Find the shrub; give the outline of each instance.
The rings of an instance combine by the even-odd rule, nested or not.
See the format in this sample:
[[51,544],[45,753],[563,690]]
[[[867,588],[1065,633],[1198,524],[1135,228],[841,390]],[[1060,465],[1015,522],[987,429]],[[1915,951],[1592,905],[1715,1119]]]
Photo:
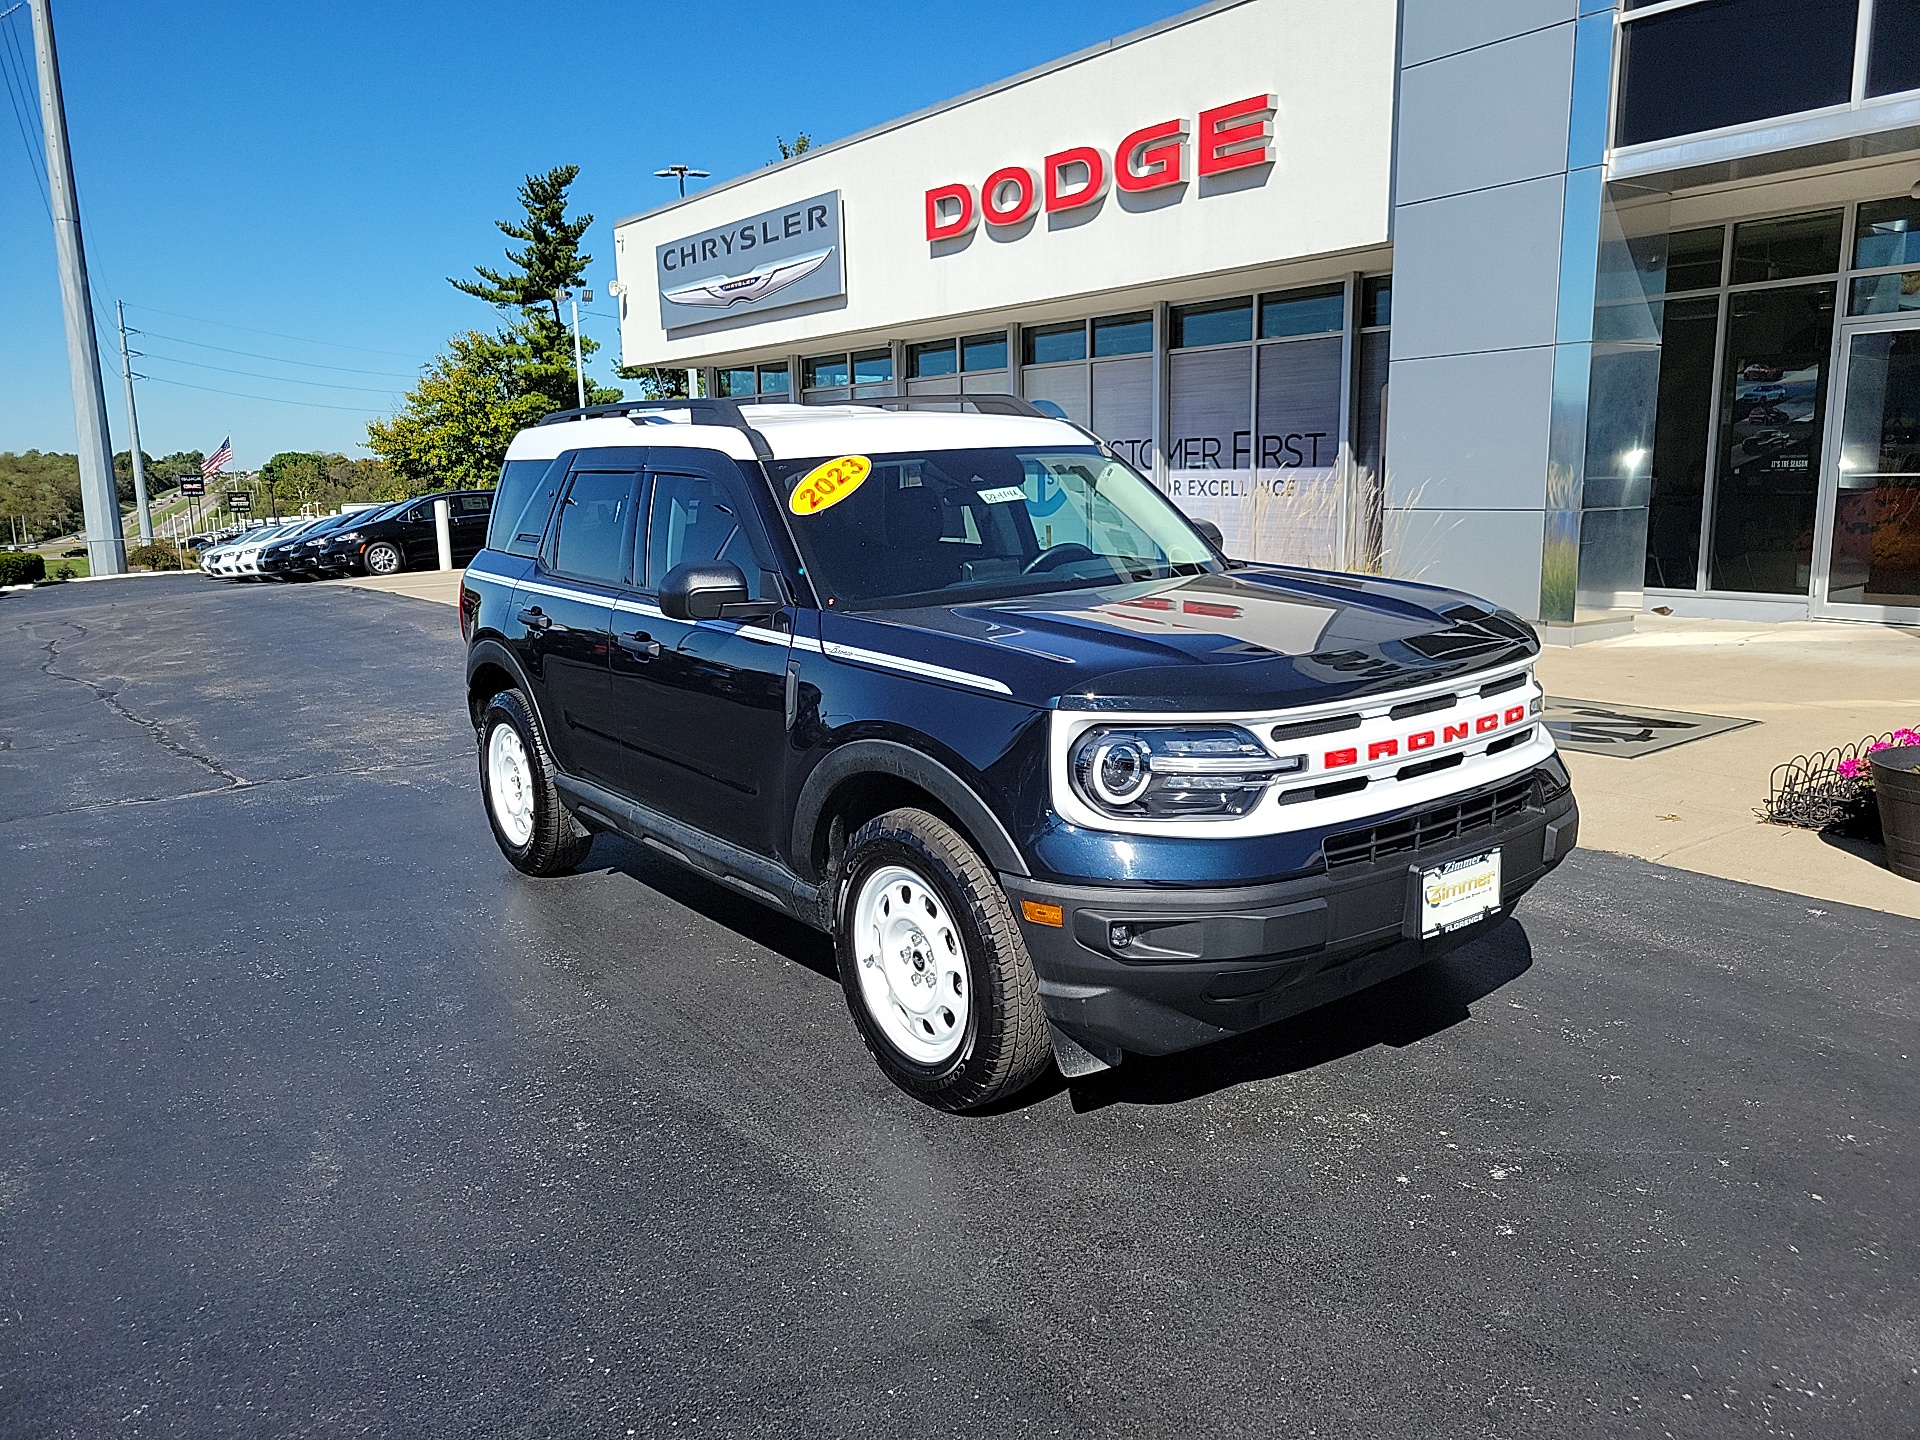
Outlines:
[[77,575],[76,569],[70,564],[63,563],[55,568],[50,578],[57,582],[72,581]]
[[166,541],[155,541],[130,548],[127,553],[128,564],[133,567],[157,570],[174,570],[180,568],[180,559],[173,545]]
[[39,554],[18,552],[0,552],[0,585],[13,585],[33,583],[45,578],[45,561]]

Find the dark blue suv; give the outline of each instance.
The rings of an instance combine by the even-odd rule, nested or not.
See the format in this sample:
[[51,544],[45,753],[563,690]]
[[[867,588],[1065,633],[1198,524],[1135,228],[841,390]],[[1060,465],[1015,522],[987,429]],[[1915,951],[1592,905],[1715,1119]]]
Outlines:
[[1017,1092],[1055,1062],[1070,1076],[1248,1031],[1420,965],[1495,925],[1576,843],[1576,801],[1541,717],[1531,628],[1484,601],[1418,584],[1233,561],[1146,480],[1085,431],[1009,396],[810,407],[701,401],[569,411],[515,438],[497,491],[485,548],[465,571],[460,612],[485,805],[500,849],[523,872],[551,876],[579,864],[597,831],[618,831],[833,935],[851,1015],[885,1073],[928,1104],[966,1110]]

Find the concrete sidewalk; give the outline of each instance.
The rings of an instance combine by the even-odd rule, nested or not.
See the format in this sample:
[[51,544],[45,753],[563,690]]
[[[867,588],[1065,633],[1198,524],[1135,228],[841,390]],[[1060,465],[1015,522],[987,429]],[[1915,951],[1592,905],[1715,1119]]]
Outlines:
[[[1570,649],[1544,648],[1537,671],[1550,696],[1740,717],[1760,723],[1631,759],[1564,751],[1582,807],[1582,844],[1701,873],[1920,918],[1920,884],[1893,875],[1881,862],[1878,847],[1824,839],[1818,833],[1764,824],[1753,813],[1766,799],[1772,768],[1798,754],[1812,753],[1906,725],[1920,725],[1920,629],[1835,622],[1752,624],[1641,615],[1633,635]],[[329,582],[455,605],[462,571],[434,571]]]
[[457,606],[464,568],[445,571],[414,571],[386,577],[356,576],[321,582],[322,584],[366,589]]
[[1747,718],[1760,723],[1632,759],[1564,751],[1583,810],[1581,844],[1690,870],[1832,901],[1920,917],[1920,884],[1896,876],[1880,863],[1879,847],[1827,840],[1814,832],[1764,824],[1753,813],[1766,799],[1772,768],[1789,759],[1920,722],[1920,628],[1831,622],[1754,624],[1641,615],[1632,636],[1570,649],[1544,649],[1536,669],[1549,695]]

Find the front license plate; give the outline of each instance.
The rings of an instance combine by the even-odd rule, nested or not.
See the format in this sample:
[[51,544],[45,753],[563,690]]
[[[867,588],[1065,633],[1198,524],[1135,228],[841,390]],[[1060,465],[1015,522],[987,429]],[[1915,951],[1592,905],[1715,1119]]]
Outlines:
[[1425,938],[1470,924],[1499,908],[1501,901],[1501,852],[1497,849],[1426,870],[1421,874],[1421,937]]

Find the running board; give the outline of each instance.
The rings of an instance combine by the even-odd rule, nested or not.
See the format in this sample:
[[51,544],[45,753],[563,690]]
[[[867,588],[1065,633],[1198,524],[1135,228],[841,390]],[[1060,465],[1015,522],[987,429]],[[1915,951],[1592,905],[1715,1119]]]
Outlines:
[[589,826],[615,831],[819,930],[831,929],[824,887],[806,882],[776,860],[752,852],[628,800],[592,782],[556,772],[554,782],[569,810]]

